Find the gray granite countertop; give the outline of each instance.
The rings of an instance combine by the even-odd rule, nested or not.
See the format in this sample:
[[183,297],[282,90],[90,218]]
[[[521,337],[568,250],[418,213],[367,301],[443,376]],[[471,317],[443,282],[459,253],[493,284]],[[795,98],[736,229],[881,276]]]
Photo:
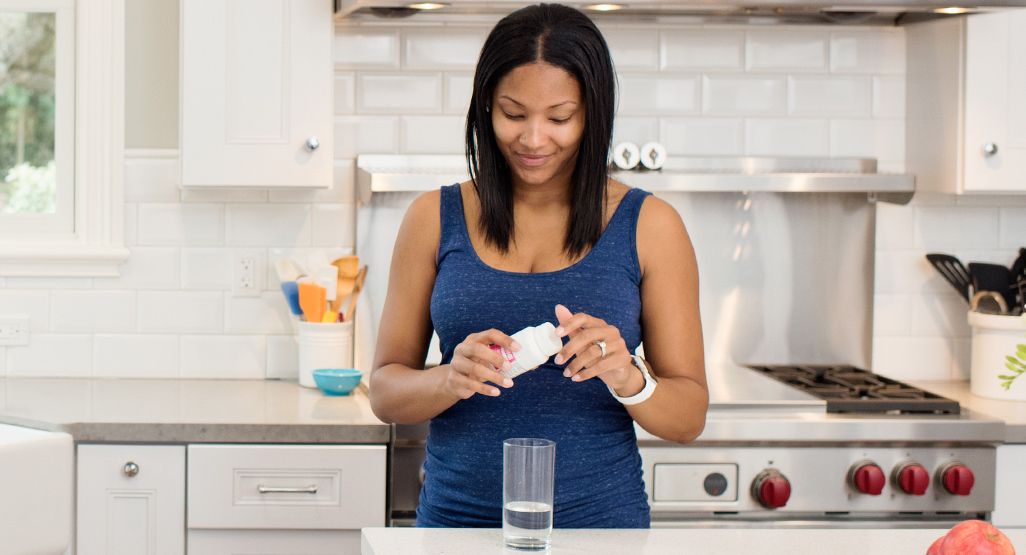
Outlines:
[[1014,444],[1021,444],[1026,443],[1026,401],[1017,401],[986,398],[971,394],[969,381],[909,381],[908,383],[929,391],[958,401],[962,407],[967,408],[971,410],[1005,422],[1005,443]]
[[294,381],[264,380],[176,380],[40,378],[0,378],[0,423],[69,433],[79,442],[244,443],[298,443],[387,444],[391,436],[391,426],[380,421],[373,414],[364,391],[359,389],[349,396],[326,396],[318,390],[301,387]]

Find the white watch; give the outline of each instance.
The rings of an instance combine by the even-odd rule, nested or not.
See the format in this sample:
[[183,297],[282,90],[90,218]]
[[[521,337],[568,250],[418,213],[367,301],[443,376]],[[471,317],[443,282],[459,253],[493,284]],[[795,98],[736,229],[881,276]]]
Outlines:
[[640,356],[634,355],[632,358],[633,364],[641,370],[645,380],[645,385],[639,393],[629,397],[623,397],[617,396],[615,392],[611,387],[607,387],[614,398],[621,403],[625,405],[632,405],[640,403],[648,399],[652,394],[657,384],[656,380],[652,377],[644,361]]

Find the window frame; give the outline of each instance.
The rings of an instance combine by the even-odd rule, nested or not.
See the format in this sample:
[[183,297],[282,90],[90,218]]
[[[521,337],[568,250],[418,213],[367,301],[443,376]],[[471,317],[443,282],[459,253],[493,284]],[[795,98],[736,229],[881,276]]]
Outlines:
[[[0,234],[0,276],[79,277],[115,277],[119,275],[118,267],[128,259],[130,254],[124,243],[124,0],[72,0],[74,12],[74,192],[73,227],[71,233]],[[40,0],[0,0],[0,8],[11,10],[40,11]],[[67,3],[45,1],[46,5]]]

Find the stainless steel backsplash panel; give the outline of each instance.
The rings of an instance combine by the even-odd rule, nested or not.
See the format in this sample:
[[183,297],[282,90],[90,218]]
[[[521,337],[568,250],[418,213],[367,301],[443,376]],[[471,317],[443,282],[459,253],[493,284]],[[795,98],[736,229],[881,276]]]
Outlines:
[[[849,364],[869,369],[871,357],[875,208],[862,193],[702,193],[658,193],[658,197],[676,207],[687,227],[698,259],[700,282],[700,304],[707,361],[764,364]],[[371,201],[358,209],[357,252],[370,267],[357,323],[357,366],[371,368],[374,339],[384,299],[393,244],[405,210],[419,193],[373,193]],[[438,363],[439,356],[433,347],[428,363]]]

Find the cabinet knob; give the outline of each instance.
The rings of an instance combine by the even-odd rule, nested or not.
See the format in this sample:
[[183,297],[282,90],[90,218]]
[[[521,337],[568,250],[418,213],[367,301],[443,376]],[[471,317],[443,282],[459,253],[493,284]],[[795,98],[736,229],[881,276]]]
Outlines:
[[318,139],[312,136],[307,139],[305,143],[305,147],[308,151],[312,152],[319,148],[320,144]]
[[998,150],[998,144],[991,142],[987,142],[989,143],[984,144],[982,148],[984,155],[987,157],[997,154]]
[[137,464],[133,462],[129,461],[124,466],[123,471],[125,475],[129,477],[133,477],[138,474],[139,468]]

